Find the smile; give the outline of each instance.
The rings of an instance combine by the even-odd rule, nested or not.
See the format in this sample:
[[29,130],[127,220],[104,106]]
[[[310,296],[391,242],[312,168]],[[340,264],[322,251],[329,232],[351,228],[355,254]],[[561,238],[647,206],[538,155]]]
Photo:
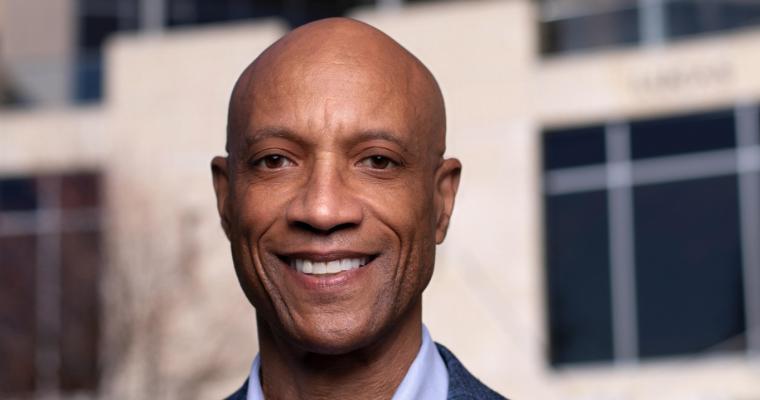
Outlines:
[[365,265],[370,261],[370,257],[362,257],[358,258],[346,258],[327,261],[314,261],[306,259],[294,258],[289,260],[289,265],[293,268],[302,273],[317,275],[338,273],[359,268]]

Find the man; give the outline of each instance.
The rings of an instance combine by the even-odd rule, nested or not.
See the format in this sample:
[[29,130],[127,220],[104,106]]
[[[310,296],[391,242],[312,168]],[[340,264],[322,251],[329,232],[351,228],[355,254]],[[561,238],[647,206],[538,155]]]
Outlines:
[[421,296],[433,273],[435,246],[445,238],[460,177],[460,161],[445,158],[445,116],[442,96],[434,77],[421,62],[385,34],[365,24],[347,19],[326,19],[297,28],[264,51],[241,75],[233,91],[229,107],[227,146],[228,157],[215,157],[212,166],[218,209],[226,235],[230,241],[236,273],[244,291],[256,312],[260,350],[246,384],[229,399],[386,399],[503,398],[473,378],[447,349],[432,342],[421,321]]

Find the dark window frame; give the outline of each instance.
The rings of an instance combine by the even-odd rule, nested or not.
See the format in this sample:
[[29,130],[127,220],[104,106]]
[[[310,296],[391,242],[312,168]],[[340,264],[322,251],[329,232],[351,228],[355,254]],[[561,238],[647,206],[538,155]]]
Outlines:
[[[34,278],[9,287],[10,291],[29,294],[31,298],[24,307],[3,310],[2,317],[11,326],[22,322],[27,351],[23,354],[10,355],[19,361],[3,363],[15,373],[0,385],[0,396],[26,396],[41,392],[56,393],[96,392],[100,381],[99,358],[100,315],[99,276],[103,259],[101,216],[102,200],[100,174],[90,171],[74,171],[57,174],[32,174],[20,176],[0,176],[0,249],[6,248],[18,238],[28,238],[34,242],[29,254],[6,258],[0,257],[1,265],[11,277],[30,272]],[[26,182],[26,186],[33,188],[35,198],[34,207],[15,207],[16,203],[8,200],[18,195],[13,186],[2,185],[8,182]],[[0,343],[0,350],[5,353],[14,346],[3,339]],[[0,367],[0,375],[6,377],[12,375],[3,372]],[[18,365],[26,366],[19,373]],[[25,318],[32,322],[23,324]]]
[[[611,303],[618,313],[622,308],[627,318],[613,317],[614,352],[608,361],[624,361],[655,358],[695,353],[684,351],[672,353],[641,350],[639,309],[637,301],[636,275],[641,267],[636,268],[635,218],[634,211],[637,206],[634,200],[636,191],[646,187],[721,177],[735,182],[736,190],[733,194],[738,200],[726,199],[730,203],[738,203],[733,206],[739,220],[732,229],[739,230],[738,249],[730,253],[740,259],[739,273],[741,282],[737,285],[741,304],[736,307],[745,334],[712,351],[736,351],[740,349],[749,352],[760,350],[760,329],[753,328],[760,319],[760,286],[760,252],[745,244],[760,238],[760,113],[757,105],[740,104],[729,111],[734,119],[732,126],[733,146],[727,149],[723,141],[713,142],[714,148],[698,147],[685,152],[678,148],[671,154],[657,154],[653,157],[632,158],[631,127],[640,124],[646,125],[646,121],[615,122],[604,125],[606,136],[606,162],[559,166],[551,169],[552,160],[543,159],[544,177],[544,233],[547,246],[551,246],[552,229],[549,202],[558,197],[601,190],[608,193],[611,241],[618,241],[617,245],[609,245],[611,277],[610,281]],[[546,246],[547,311],[550,345],[548,357],[550,365],[557,367],[585,361],[563,359],[554,347],[553,321],[557,319],[552,308],[551,275],[552,249]],[[724,115],[726,111],[718,110],[666,117],[675,120],[694,117]],[[553,143],[547,136],[563,131],[556,128],[543,130],[542,146]],[[621,299],[621,292],[633,292],[633,299]],[[543,148],[544,158],[553,152]],[[628,245],[620,246],[621,234]],[[614,261],[622,255],[628,262]],[[663,120],[659,117],[647,119],[653,121]],[[626,333],[633,327],[635,334]],[[693,160],[700,160],[702,167]]]

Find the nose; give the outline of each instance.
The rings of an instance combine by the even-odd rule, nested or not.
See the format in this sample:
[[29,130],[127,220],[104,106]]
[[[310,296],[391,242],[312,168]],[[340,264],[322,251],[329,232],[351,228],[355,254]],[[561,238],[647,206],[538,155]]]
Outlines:
[[329,160],[317,160],[304,186],[300,188],[299,194],[290,202],[287,212],[287,217],[290,224],[316,233],[329,234],[338,230],[351,228],[359,225],[363,218],[363,209],[355,194],[346,183],[344,174],[336,163]]

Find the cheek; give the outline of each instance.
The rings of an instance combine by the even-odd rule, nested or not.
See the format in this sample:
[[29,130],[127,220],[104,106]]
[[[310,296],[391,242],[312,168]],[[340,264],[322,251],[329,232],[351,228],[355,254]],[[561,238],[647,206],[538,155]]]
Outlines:
[[367,202],[373,210],[372,213],[386,229],[390,229],[394,234],[398,242],[399,252],[398,257],[399,279],[409,283],[418,281],[418,277],[426,281],[431,273],[435,254],[435,229],[436,223],[435,210],[431,188],[418,180],[413,183],[406,183],[396,186],[389,186],[377,191],[383,194],[374,196]]
[[405,256],[418,257],[429,253],[419,254],[423,249],[434,245],[435,227],[435,214],[434,197],[432,193],[432,186],[425,180],[416,177],[396,185],[386,187],[381,189],[383,196],[376,196],[374,204],[377,214],[384,224],[394,231],[401,242],[402,251],[412,253]]
[[284,215],[284,210],[286,206],[287,190],[281,185],[259,185],[249,184],[238,192],[237,204],[238,204],[237,216],[242,235],[250,240],[257,241],[259,236],[280,218]]
[[282,214],[282,203],[277,201],[283,197],[277,195],[276,191],[252,185],[238,187],[235,194],[235,207],[232,214],[233,218],[230,222],[232,229],[231,247],[235,269],[240,283],[250,302],[259,310],[270,302],[267,287],[271,286],[267,281],[265,274],[261,267],[262,261],[259,249],[262,238]]
[[377,207],[383,210],[383,214],[401,222],[406,220],[415,221],[417,226],[427,220],[434,213],[432,177],[422,176],[422,171],[416,169],[406,173],[399,179],[392,182],[381,182],[370,185],[365,190],[372,193],[372,197],[378,200]]
[[432,194],[432,188],[420,182],[410,186],[414,190],[405,189],[404,193],[399,193],[397,198],[405,198],[402,202],[395,204],[394,211],[397,215],[397,221],[405,226],[407,231],[414,237],[405,238],[412,241],[412,245],[419,246],[427,245],[428,242],[435,243],[429,239],[434,234],[435,226],[435,212],[434,197]]
[[402,247],[408,252],[408,264],[405,272],[410,275],[403,278],[409,291],[414,295],[422,292],[432,276],[435,254],[435,230],[436,222],[434,202],[431,188],[423,185],[417,185],[418,191],[412,191],[407,215],[403,218],[409,236],[403,237]]

